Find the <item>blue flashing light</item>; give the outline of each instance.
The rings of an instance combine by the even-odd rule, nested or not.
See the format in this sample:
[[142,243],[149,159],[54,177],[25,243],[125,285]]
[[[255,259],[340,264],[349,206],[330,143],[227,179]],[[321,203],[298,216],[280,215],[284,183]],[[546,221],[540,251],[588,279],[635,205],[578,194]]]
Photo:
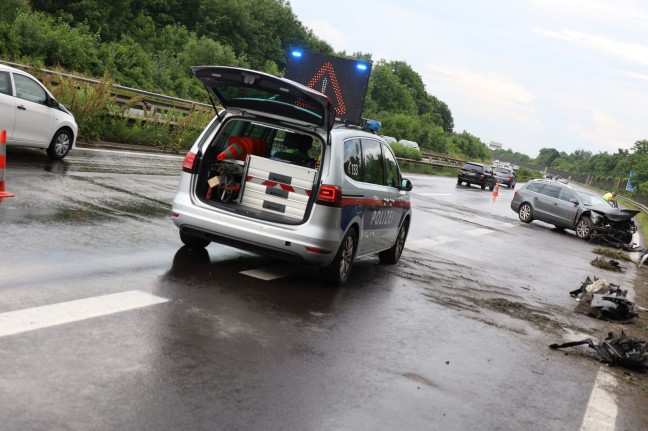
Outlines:
[[367,70],[367,65],[363,63],[358,63],[356,66],[358,70],[364,71]]
[[376,133],[380,130],[381,126],[381,122],[376,120],[371,120],[367,119],[365,125],[366,128],[371,131],[375,133]]
[[292,54],[292,56],[297,58],[301,58],[303,54],[302,51],[297,50],[293,50],[291,54]]

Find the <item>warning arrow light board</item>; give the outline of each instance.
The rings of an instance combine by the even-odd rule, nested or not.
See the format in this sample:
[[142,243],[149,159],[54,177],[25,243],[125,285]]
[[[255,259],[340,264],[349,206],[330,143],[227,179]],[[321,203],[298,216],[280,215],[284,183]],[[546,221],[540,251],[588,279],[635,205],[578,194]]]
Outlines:
[[294,51],[289,55],[286,73],[286,78],[298,82],[324,94],[330,98],[335,109],[337,121],[348,121],[359,124],[371,70],[371,64],[367,62],[316,53],[304,50]]

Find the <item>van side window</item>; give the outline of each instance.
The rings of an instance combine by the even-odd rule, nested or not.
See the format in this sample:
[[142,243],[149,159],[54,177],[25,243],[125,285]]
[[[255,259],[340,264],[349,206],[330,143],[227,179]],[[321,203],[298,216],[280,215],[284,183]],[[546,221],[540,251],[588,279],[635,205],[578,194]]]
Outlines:
[[398,188],[400,184],[400,179],[398,166],[395,158],[391,151],[387,148],[383,148],[384,157],[385,161],[385,171],[386,181],[385,185]]
[[362,150],[364,166],[364,182],[381,185],[385,185],[384,164],[380,141],[371,140],[362,140]]
[[362,156],[361,145],[359,139],[351,139],[344,142],[344,171],[347,176],[358,181],[363,181]]

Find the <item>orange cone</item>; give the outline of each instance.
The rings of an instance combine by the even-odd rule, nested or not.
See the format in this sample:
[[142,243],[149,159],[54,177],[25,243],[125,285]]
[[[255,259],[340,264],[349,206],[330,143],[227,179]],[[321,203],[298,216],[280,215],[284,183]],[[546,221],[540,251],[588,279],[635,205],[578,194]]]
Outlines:
[[499,183],[496,183],[496,184],[493,190],[493,194],[492,192],[493,197],[497,197],[498,196],[499,188]]
[[248,155],[265,155],[267,149],[266,142],[261,139],[248,137],[232,136],[228,140],[228,147],[217,156],[217,160],[224,160],[228,159],[244,161]]
[[0,199],[10,197],[14,197],[15,195],[11,193],[5,192],[5,181],[6,159],[6,130],[2,130],[0,133]]

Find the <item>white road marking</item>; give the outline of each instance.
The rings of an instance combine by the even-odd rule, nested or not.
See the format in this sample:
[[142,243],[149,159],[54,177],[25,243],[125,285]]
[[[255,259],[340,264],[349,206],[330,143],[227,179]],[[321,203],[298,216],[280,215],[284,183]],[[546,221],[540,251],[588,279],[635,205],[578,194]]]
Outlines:
[[411,241],[406,242],[405,248],[409,250],[417,250],[428,247],[441,244],[450,242],[455,241],[455,238],[450,237],[441,235],[441,236],[432,237]]
[[446,193],[416,193],[417,195],[424,196],[452,196],[452,194]]
[[467,235],[472,236],[478,236],[491,233],[494,231],[491,229],[482,228],[479,228],[470,230],[463,232]]
[[618,407],[611,393],[613,389],[617,386],[617,382],[614,376],[607,372],[604,368],[600,368],[596,378],[594,387],[589,400],[580,430],[583,431],[612,431],[616,429],[616,421],[618,413]]
[[305,271],[304,267],[297,265],[283,264],[285,265],[280,265],[260,268],[242,271],[239,273],[241,274],[266,281],[269,281],[293,275],[298,274]]
[[517,223],[505,223],[500,226],[506,228],[511,228],[519,226],[519,224]]
[[170,300],[141,291],[134,290],[100,296],[13,311],[0,313],[0,337],[17,334],[30,331],[79,321],[163,303]]

